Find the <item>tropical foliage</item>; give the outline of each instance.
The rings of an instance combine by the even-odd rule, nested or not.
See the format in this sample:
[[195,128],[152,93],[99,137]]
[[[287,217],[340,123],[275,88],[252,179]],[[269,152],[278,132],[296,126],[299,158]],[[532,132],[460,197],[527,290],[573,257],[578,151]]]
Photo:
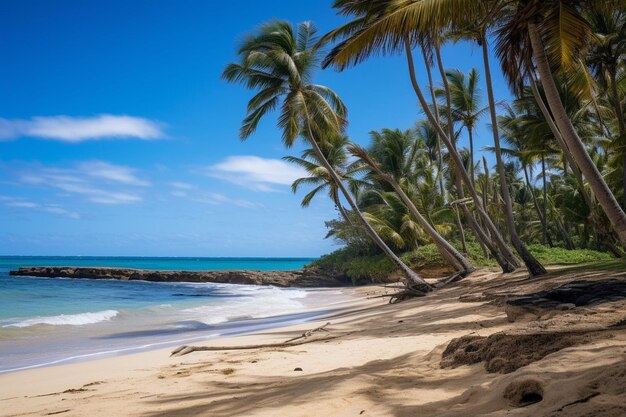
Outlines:
[[[223,76],[255,90],[240,132],[244,138],[253,133],[260,119],[272,110],[279,110],[278,124],[288,147],[300,136],[311,146],[302,155],[284,158],[306,170],[307,176],[293,183],[293,192],[307,188],[301,205],[308,206],[314,198],[330,198],[338,211],[338,218],[328,220],[329,236],[343,243],[345,248],[317,263],[321,266],[338,265],[354,279],[375,278],[399,267],[414,292],[433,290],[421,277],[410,274],[428,263],[445,266],[463,276],[482,264],[498,265],[505,273],[524,265],[532,277],[545,274],[544,263],[585,261],[600,257],[623,256],[626,245],[626,121],[626,8],[622,1],[458,0],[336,0],[333,7],[351,20],[317,40],[314,27],[308,23],[293,26],[279,20],[264,25],[241,45],[240,62],[228,65]],[[410,128],[396,126],[371,132],[369,138],[346,138],[347,109],[331,89],[312,83],[317,65],[344,70],[377,54],[384,55],[401,52],[407,60],[408,76],[424,116]],[[476,42],[482,53],[483,65],[466,73],[446,66],[440,50],[455,41]],[[491,47],[515,97],[509,103],[495,102],[491,76]],[[490,122],[492,135],[480,139],[490,145],[476,150],[477,124]],[[421,84],[416,73],[424,69],[428,79]],[[480,157],[479,151],[493,154],[493,158]]]

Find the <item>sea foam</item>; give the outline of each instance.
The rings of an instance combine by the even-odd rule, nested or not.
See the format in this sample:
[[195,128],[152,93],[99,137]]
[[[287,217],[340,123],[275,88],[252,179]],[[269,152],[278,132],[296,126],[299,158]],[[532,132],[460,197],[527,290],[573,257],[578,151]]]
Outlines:
[[120,313],[115,310],[103,310],[105,311],[93,312],[88,312],[79,314],[67,315],[63,314],[61,315],[51,316],[35,317],[4,325],[1,327],[16,327],[21,328],[39,325],[54,325],[52,326],[67,325],[78,326],[98,323],[104,321],[109,321]]
[[307,294],[305,290],[281,289],[275,287],[253,288],[242,286],[227,285],[221,285],[223,292],[235,297],[226,303],[201,306],[182,310],[188,319],[194,319],[209,325],[221,323],[236,319],[261,318],[296,313],[305,310],[305,305],[297,300],[305,298]]

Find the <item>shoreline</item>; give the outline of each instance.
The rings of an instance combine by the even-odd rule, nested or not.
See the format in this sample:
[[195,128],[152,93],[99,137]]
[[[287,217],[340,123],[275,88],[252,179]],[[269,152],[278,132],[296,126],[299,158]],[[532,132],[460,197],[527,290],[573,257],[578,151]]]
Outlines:
[[[219,416],[373,416],[407,417],[416,415],[445,417],[478,416],[620,416],[626,411],[626,297],[577,307],[551,306],[538,308],[532,303],[526,312],[531,314],[510,316],[508,299],[521,296],[534,302],[543,302],[546,292],[572,284],[570,294],[594,292],[605,285],[626,282],[624,269],[552,269],[548,276],[531,280],[522,272],[504,275],[481,269],[461,281],[420,298],[391,305],[382,297],[388,289],[374,286],[340,289],[354,295],[354,300],[323,319],[249,334],[212,340],[202,343],[220,350],[194,352],[184,356],[170,356],[171,348],[90,361],[28,370],[0,375],[0,406],[7,415],[37,416],[41,415],[175,417],[204,415]],[[450,356],[452,341],[458,344],[468,336],[472,343],[489,342],[493,360],[471,357],[478,350],[456,351]],[[326,331],[303,344],[231,350],[227,348],[282,343],[329,322]],[[590,289],[580,290],[580,282],[595,283]],[[507,365],[504,371],[493,370],[494,364]]]
[[[79,383],[84,379],[92,379],[89,375],[77,376],[82,373],[89,372],[95,369],[110,377],[129,370],[138,362],[146,363],[146,359],[150,359],[150,366],[156,366],[180,360],[170,356],[173,347],[181,345],[183,341],[170,341],[171,347],[162,347],[133,353],[114,355],[102,358],[97,358],[66,363],[36,366],[23,369],[0,372],[0,384],[3,388],[0,399],[0,403],[14,396],[25,396],[34,388],[38,393],[34,395],[46,395],[40,388],[44,390],[52,389],[59,383],[64,384],[73,381]],[[288,322],[280,326],[262,328],[243,333],[210,336],[200,340],[192,339],[197,342],[226,344],[234,346],[252,341],[260,343],[267,343],[276,342],[284,333],[294,334],[308,330],[320,323],[346,315],[350,315],[359,309],[379,304],[381,300],[373,301],[362,297],[370,291],[369,286],[351,289],[344,288],[340,290],[349,294],[353,299],[341,303],[346,305],[324,314],[306,319],[298,319],[294,322]],[[41,385],[35,388],[32,384],[9,384],[10,380],[24,381],[36,376]],[[75,375],[70,380],[60,381],[56,380],[58,375]],[[304,314],[315,312],[315,310],[308,310]],[[325,288],[316,289],[324,292]],[[11,387],[8,391],[3,387]]]
[[[58,352],[58,335],[51,338],[53,327],[47,326],[45,340],[40,347],[47,350],[40,361],[21,359],[27,363],[10,369],[5,366],[0,368],[0,375],[27,370],[116,357],[174,347],[184,343],[205,343],[211,340],[235,337],[320,320],[332,314],[346,304],[350,305],[355,297],[334,287],[300,289],[307,295],[299,301],[302,305],[299,311],[288,312],[265,316],[246,316],[230,318],[215,324],[194,324],[190,327],[182,327],[176,331],[171,330],[171,323],[164,322],[149,330],[131,331],[125,322],[116,323],[108,320],[84,327],[76,325],[63,327],[55,331],[71,332],[82,336],[72,344],[73,353],[68,350],[66,357],[51,356],[49,349],[52,342]],[[88,340],[115,337],[119,334],[126,335],[121,344],[97,347],[93,346],[76,349]],[[6,330],[21,331],[22,327],[8,325]],[[13,345],[10,349],[15,352],[20,345]],[[31,332],[32,325],[22,331]],[[150,332],[150,338],[144,339],[146,332]],[[12,337],[17,334],[10,333],[4,336]],[[330,298],[331,303],[324,302]],[[26,343],[31,339],[25,339]]]

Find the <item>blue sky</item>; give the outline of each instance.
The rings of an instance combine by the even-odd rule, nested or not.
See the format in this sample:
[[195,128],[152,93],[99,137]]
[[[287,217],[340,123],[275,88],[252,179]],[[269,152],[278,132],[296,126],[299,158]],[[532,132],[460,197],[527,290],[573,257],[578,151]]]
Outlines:
[[[26,0],[0,3],[0,161],[0,255],[221,256],[317,256],[332,250],[335,243],[325,239],[324,221],[336,216],[331,203],[321,197],[305,210],[299,204],[304,192],[294,196],[288,186],[301,172],[279,161],[283,155],[298,155],[303,146],[283,149],[273,115],[262,122],[256,134],[245,142],[238,141],[238,130],[250,92],[219,80],[224,65],[235,59],[235,47],[244,34],[268,19],[279,18],[297,22],[312,19],[323,33],[343,22],[325,0],[279,0],[232,2],[141,0],[44,1]],[[377,57],[342,73],[329,70],[319,72],[317,82],[335,89],[349,108],[349,136],[355,141],[367,145],[369,131],[385,127],[409,129],[420,116],[402,57]],[[482,65],[480,51],[476,45],[461,43],[444,49],[445,66],[465,71]],[[497,100],[511,97],[493,58],[494,81]],[[486,118],[477,133],[477,148],[491,144]],[[418,66],[419,80],[427,84],[423,66]]]

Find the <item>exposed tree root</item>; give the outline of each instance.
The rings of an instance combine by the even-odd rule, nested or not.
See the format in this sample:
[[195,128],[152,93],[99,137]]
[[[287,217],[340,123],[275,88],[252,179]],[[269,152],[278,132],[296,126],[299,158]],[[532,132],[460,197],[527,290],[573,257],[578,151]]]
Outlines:
[[409,283],[407,283],[405,288],[398,292],[389,295],[389,303],[393,304],[407,300],[416,297],[422,297],[434,289],[432,286],[428,285]]
[[441,279],[432,285],[415,284],[411,283],[405,284],[405,287],[399,291],[391,294],[386,294],[374,297],[375,298],[389,297],[389,303],[393,304],[407,300],[416,297],[423,297],[428,293],[438,289],[440,289],[451,283],[459,281],[469,275],[473,270],[468,271],[461,271],[451,274],[451,275]]
[[233,346],[190,346],[184,345],[177,348],[172,351],[170,356],[182,356],[197,351],[212,351],[235,350],[245,350],[265,348],[275,348],[296,346],[316,341],[329,340],[336,338],[338,336],[330,336],[322,338],[308,339],[311,335],[317,332],[329,332],[325,328],[332,323],[328,322],[322,326],[306,331],[299,336],[280,343]]
[[436,290],[442,288],[451,283],[457,282],[471,274],[475,270],[471,270],[467,271],[462,271],[456,272],[452,274],[437,281],[433,286]]

